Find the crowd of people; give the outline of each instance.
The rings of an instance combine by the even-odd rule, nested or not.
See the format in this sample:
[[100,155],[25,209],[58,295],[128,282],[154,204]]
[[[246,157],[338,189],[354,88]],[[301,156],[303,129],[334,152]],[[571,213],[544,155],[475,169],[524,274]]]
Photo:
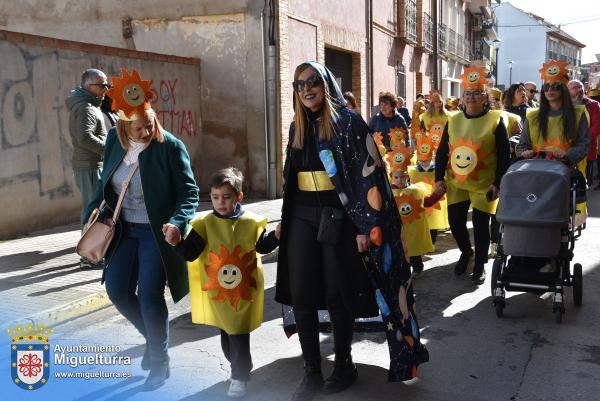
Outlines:
[[[600,120],[600,103],[585,95],[580,81],[568,81],[564,64],[552,60],[543,65],[540,97],[535,82],[513,84],[504,92],[488,86],[484,68],[468,66],[461,77],[463,96],[444,99],[437,89],[415,97],[411,114],[404,99],[386,91],[379,94],[379,112],[366,124],[351,92],[342,93],[331,71],[317,62],[302,63],[294,71],[294,118],[289,130],[284,169],[284,191],[281,222],[273,232],[266,232],[266,219],[243,209],[243,174],[238,168],[226,167],[213,174],[208,189],[213,210],[195,215],[200,197],[184,143],[162,128],[150,103],[149,81],[143,80],[137,70],[109,80],[101,70],[85,70],[80,84],[68,97],[75,178],[83,198],[82,227],[97,212],[103,220],[122,207],[115,234],[102,264],[107,293],[118,310],[147,340],[141,368],[150,371],[145,384],[148,389],[158,388],[169,378],[169,324],[164,292],[167,285],[175,303],[189,292],[193,323],[219,327],[223,352],[232,367],[228,396],[245,396],[252,366],[249,334],[263,322],[264,282],[260,256],[279,247],[275,301],[292,307],[303,357],[305,375],[291,396],[293,401],[310,400],[319,392],[334,393],[345,390],[357,380],[358,372],[351,355],[354,318],[382,316],[390,352],[389,381],[404,381],[416,377],[418,365],[428,361],[428,353],[420,341],[412,281],[424,271],[423,256],[434,251],[438,230],[450,230],[461,253],[453,272],[463,276],[473,258],[472,282],[479,286],[485,279],[485,265],[498,240],[498,223],[494,220],[501,180],[513,159],[537,157],[541,151],[571,162],[587,174],[588,186],[593,186]],[[332,373],[325,379],[321,369],[318,310],[328,309],[333,331],[335,361]],[[468,212],[472,209],[474,250],[467,227]],[[82,268],[91,264],[82,258]]]

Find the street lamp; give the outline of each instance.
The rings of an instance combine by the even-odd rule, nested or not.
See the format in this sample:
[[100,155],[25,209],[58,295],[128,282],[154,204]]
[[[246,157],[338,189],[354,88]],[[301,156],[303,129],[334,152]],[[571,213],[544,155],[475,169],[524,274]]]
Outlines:
[[495,53],[494,63],[495,65],[495,77],[496,87],[498,84],[498,72],[499,66],[498,53],[501,41],[502,40],[498,38],[494,40],[493,41]]
[[509,88],[511,84],[512,86],[512,69],[514,61],[513,60],[509,60],[511,61],[508,61],[509,73]]

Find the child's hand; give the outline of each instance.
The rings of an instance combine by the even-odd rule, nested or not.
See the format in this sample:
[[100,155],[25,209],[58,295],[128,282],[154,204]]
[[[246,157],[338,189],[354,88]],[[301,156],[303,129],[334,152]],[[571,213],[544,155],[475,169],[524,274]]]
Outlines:
[[278,223],[278,224],[275,229],[275,237],[278,239],[276,240],[280,240],[281,232],[281,223]]
[[446,191],[446,185],[444,181],[443,180],[441,181],[437,181],[434,186],[434,193],[437,195],[443,195]]
[[170,223],[165,223],[162,228],[162,232],[165,237],[165,241],[172,246],[176,246],[181,240],[181,234],[178,227]]

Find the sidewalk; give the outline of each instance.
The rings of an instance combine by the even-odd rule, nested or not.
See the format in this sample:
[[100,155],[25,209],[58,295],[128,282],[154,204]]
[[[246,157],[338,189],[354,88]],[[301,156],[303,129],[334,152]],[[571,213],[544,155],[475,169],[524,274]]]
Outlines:
[[[54,326],[60,323],[99,309],[110,304],[103,285],[100,284],[101,270],[80,270],[79,265],[79,256],[75,254],[75,246],[80,236],[79,224],[73,224],[33,233],[25,237],[0,243],[0,291],[2,302],[2,328],[19,324],[31,323],[38,325]],[[274,229],[280,218],[281,199],[274,200],[245,200],[244,207],[248,210],[267,217],[269,221],[268,230]],[[211,210],[210,202],[201,202],[198,211]]]

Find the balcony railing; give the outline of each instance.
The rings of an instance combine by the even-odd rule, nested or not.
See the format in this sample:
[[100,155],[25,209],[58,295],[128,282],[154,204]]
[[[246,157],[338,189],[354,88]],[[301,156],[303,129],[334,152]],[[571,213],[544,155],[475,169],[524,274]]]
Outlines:
[[456,41],[456,33],[453,29],[449,29],[448,32],[448,52],[452,54],[456,55],[457,46]]
[[445,24],[441,23],[438,27],[438,51],[442,53],[447,51],[447,27]]
[[465,59],[464,58],[464,37],[462,36],[463,35],[457,34],[456,39],[456,53],[457,57]]
[[413,41],[417,41],[417,8],[415,0],[406,0],[405,7],[405,13],[406,35],[407,39]]
[[423,21],[423,44],[426,49],[431,50],[433,49],[433,24],[432,19],[430,15],[424,12]]

